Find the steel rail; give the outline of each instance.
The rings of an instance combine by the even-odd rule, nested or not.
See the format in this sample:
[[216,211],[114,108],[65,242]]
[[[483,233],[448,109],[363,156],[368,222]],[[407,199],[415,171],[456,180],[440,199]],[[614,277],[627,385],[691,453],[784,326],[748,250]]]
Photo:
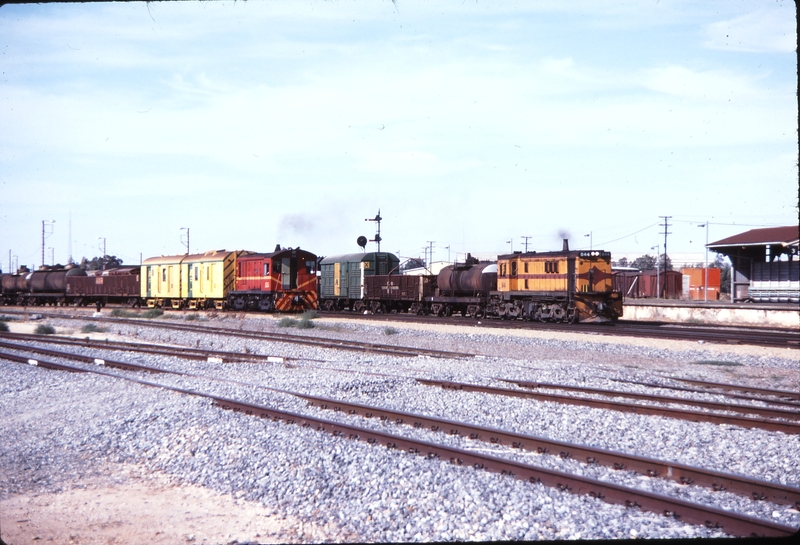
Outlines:
[[[426,356],[440,358],[472,358],[475,354],[469,353],[410,347],[343,340],[318,338],[298,335],[262,332],[237,329],[199,326],[187,324],[180,324],[133,318],[97,317],[91,316],[36,313],[62,319],[97,321],[103,323],[135,324],[140,326],[208,334],[215,334],[266,341],[281,342],[306,345],[321,348],[355,351],[395,356],[410,357]],[[21,310],[15,314],[24,314]]]
[[698,485],[718,491],[724,490],[748,496],[755,500],[764,500],[793,506],[800,509],[800,488],[792,487],[738,475],[725,473],[677,463],[536,436],[514,433],[498,429],[424,415],[316,396],[294,393],[298,397],[308,400],[311,405],[324,409],[372,418],[378,418],[446,434],[467,437],[471,439],[546,454],[557,455],[564,459],[574,459],[582,463],[603,465],[618,470],[628,470],[652,477],[666,478],[684,484]]
[[783,397],[796,400],[800,400],[800,392],[794,391],[779,390],[762,388],[726,383],[720,383],[676,377],[662,376],[665,378],[715,389],[719,389],[727,391],[734,391],[758,393],[764,395],[769,395],[777,397]]
[[[155,327],[209,334],[215,334],[251,338],[262,340],[306,345],[323,348],[353,350],[389,355],[416,357],[420,355],[441,358],[472,358],[475,354],[422,348],[397,346],[373,343],[333,339],[323,339],[298,335],[273,333],[200,326],[196,326],[185,324],[166,324],[160,321]],[[133,323],[154,326],[154,322],[134,319],[122,319],[110,318],[118,323]],[[103,317],[103,321],[110,320]]]
[[713,410],[737,412],[747,414],[755,414],[771,418],[782,418],[796,420],[800,420],[800,411],[743,405],[735,405],[718,402],[682,398],[613,390],[537,382],[498,378],[493,377],[497,380],[517,385],[524,388],[535,389],[547,389],[562,390],[613,397],[634,399],[671,404],[691,405]]
[[479,385],[417,378],[420,383],[452,390],[487,393],[509,396],[528,398],[559,403],[584,406],[595,408],[646,415],[665,416],[695,422],[705,422],[734,425],[747,428],[758,428],[770,431],[778,431],[790,434],[800,434],[800,423],[789,422],[740,416],[723,415],[712,413],[647,405],[624,403],[586,398],[521,390],[499,388]]
[[[239,401],[201,392],[120,376],[94,369],[84,369],[57,363],[37,361],[35,365],[55,370],[95,373],[129,381],[143,385],[210,399],[221,408],[305,427],[312,427],[317,431],[354,440],[361,440],[373,444],[379,443],[393,449],[401,449],[413,454],[446,460],[455,465],[469,465],[475,468],[503,474],[534,483],[538,483],[577,495],[587,495],[605,502],[633,507],[678,519],[686,523],[721,529],[730,535],[747,536],[783,537],[797,534],[796,528],[671,497],[553,470],[546,469],[497,457],[431,443],[273,408]],[[11,360],[30,364],[23,356]]]
[[[107,349],[121,351],[130,351],[182,357],[187,359],[206,360],[210,357],[220,358],[224,362],[243,362],[266,361],[272,363],[280,363],[284,361],[296,361],[300,358],[234,352],[155,344],[118,341],[84,339],[20,333],[0,332],[0,338],[4,338],[43,343],[79,346],[98,349]],[[324,361],[303,358],[304,361]]]
[[652,388],[666,389],[685,392],[719,395],[731,398],[752,401],[759,401],[767,404],[778,405],[800,409],[800,402],[791,401],[783,399],[781,400],[758,396],[712,391],[708,389],[701,389],[662,384],[640,381],[625,379],[605,378],[609,380],[616,382],[646,386]]

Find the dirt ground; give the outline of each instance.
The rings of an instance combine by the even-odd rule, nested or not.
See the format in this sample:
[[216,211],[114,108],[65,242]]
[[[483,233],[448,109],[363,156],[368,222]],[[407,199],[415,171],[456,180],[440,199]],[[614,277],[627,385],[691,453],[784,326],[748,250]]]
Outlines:
[[127,478],[117,484],[106,479],[81,483],[86,488],[75,488],[55,494],[27,494],[0,501],[0,535],[7,545],[20,545],[45,543],[86,545],[137,544],[170,545],[187,543],[200,544],[316,542],[330,540],[337,530],[311,526],[292,519],[273,516],[266,506],[220,494],[195,486],[171,486],[164,478]]

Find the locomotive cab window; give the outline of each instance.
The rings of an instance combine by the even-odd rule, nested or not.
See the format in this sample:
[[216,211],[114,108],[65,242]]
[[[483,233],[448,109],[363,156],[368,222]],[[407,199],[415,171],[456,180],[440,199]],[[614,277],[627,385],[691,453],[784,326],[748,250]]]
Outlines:
[[[524,272],[527,273],[529,272],[529,266],[528,262],[524,262]],[[526,288],[527,286],[527,280],[526,282]]]
[[316,262],[313,260],[307,260],[305,263],[306,266],[306,270],[307,274],[316,274],[316,272],[315,268]]
[[511,264],[511,275],[512,277],[516,277],[517,276],[517,272],[518,266],[517,268],[518,263],[516,261],[512,261]]
[[269,274],[270,267],[268,262],[265,262],[264,265],[263,270],[264,268],[263,276],[268,276]]

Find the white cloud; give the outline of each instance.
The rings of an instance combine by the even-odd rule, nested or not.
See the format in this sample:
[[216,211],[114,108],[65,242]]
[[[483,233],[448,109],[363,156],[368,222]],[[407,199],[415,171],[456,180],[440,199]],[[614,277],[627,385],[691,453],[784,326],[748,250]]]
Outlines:
[[735,18],[709,24],[706,29],[707,40],[704,45],[713,49],[732,51],[765,52],[777,52],[790,53],[796,51],[797,45],[797,26],[794,10],[761,10],[754,13],[745,14]]

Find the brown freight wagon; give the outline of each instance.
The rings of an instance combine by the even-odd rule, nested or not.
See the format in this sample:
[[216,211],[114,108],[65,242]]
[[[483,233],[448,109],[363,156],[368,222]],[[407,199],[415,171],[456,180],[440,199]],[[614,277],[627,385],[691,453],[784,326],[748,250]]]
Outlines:
[[678,271],[662,271],[648,270],[642,272],[641,283],[641,297],[656,298],[677,299],[681,298],[683,290],[683,275]]
[[364,277],[364,291],[367,307],[374,312],[391,312],[391,311],[416,313],[425,297],[431,297],[434,293],[436,276],[422,275],[375,275]]
[[90,305],[99,303],[102,307],[108,303],[129,305],[128,306],[141,306],[140,267],[133,267],[119,268],[101,271],[89,271],[86,276],[67,277],[67,296],[78,305]]

